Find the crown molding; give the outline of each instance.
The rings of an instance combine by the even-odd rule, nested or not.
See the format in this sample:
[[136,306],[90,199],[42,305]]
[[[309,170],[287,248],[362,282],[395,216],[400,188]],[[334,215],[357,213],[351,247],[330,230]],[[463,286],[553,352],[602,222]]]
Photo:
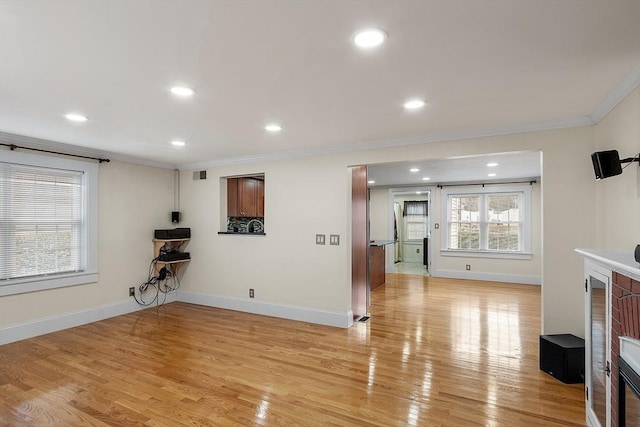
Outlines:
[[124,162],[166,169],[195,170],[221,166],[242,164],[353,152],[368,150],[479,138],[502,136],[517,134],[596,125],[625,98],[640,85],[640,63],[624,78],[589,115],[566,119],[524,124],[486,129],[444,133],[438,133],[414,137],[392,139],[355,144],[349,144],[319,147],[214,160],[189,163],[178,165],[159,162],[112,152],[104,151],[47,140],[14,134],[0,131],[0,141],[35,148],[40,148],[93,157],[105,157]]
[[524,133],[594,125],[593,121],[589,115],[569,119],[548,121],[487,129],[458,132],[440,133],[415,137],[391,139],[350,145],[340,145],[288,151],[200,162],[183,164],[177,167],[181,170],[194,170],[212,167],[269,161],[352,152],[376,149],[405,146],[479,138],[501,136]]
[[0,142],[38,149],[43,149],[53,151],[57,151],[65,154],[110,159],[129,163],[166,169],[175,169],[177,165],[153,161],[137,157],[129,156],[112,152],[100,150],[43,139],[21,135],[0,131]]
[[182,170],[193,170],[211,167],[304,157],[393,147],[479,138],[501,136],[524,133],[544,131],[575,127],[592,126],[597,124],[625,98],[640,85],[640,62],[624,78],[589,115],[566,119],[524,124],[480,130],[434,134],[417,137],[403,138],[370,142],[353,145],[344,145],[325,147],[319,147],[302,150],[296,150],[281,152],[184,164],[177,167]]
[[630,71],[620,83],[616,86],[612,92],[608,94],[605,98],[593,111],[590,116],[594,123],[597,124],[605,117],[625,98],[640,85],[640,63]]

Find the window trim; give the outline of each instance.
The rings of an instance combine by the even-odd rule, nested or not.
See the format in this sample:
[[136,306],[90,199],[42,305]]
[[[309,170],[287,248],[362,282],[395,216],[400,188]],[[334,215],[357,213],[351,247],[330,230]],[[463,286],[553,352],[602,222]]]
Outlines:
[[[443,189],[441,195],[442,206],[443,230],[444,234],[441,237],[441,256],[489,258],[512,259],[532,259],[532,214],[531,210],[532,204],[532,190],[531,185],[484,185],[483,187],[469,186],[452,187]],[[522,242],[520,251],[500,251],[484,249],[452,249],[448,247],[449,242],[450,196],[483,196],[489,194],[499,194],[501,193],[507,194],[518,193],[522,193],[522,206],[521,210],[522,218]],[[482,231],[482,227],[488,222],[480,222],[482,236],[486,236],[486,230]]]
[[0,162],[57,169],[82,171],[84,182],[86,218],[86,270],[80,272],[56,274],[22,278],[8,279],[0,281],[0,296],[4,296],[83,284],[94,283],[98,281],[98,164],[52,156],[48,156],[5,150],[0,150]]

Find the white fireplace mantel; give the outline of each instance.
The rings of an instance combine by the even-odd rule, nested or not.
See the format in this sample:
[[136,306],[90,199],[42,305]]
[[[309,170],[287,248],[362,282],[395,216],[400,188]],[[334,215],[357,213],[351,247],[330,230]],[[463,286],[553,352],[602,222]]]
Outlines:
[[605,266],[609,266],[612,270],[622,274],[635,280],[640,281],[640,263],[636,262],[634,258],[634,251],[632,250],[625,251],[597,249],[576,249],[575,251],[585,258],[590,259]]

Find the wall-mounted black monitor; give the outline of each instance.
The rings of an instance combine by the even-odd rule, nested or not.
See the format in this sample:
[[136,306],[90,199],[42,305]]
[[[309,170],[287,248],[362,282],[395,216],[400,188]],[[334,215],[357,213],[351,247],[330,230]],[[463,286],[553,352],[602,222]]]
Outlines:
[[598,180],[622,174],[622,170],[620,158],[617,150],[604,151],[596,152],[591,155],[596,179]]

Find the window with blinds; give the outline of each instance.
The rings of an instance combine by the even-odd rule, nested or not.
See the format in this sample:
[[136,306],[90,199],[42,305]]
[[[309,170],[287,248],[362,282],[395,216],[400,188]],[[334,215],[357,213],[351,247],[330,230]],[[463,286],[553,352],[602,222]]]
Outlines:
[[81,161],[2,150],[0,154],[0,296],[93,282],[97,282],[97,164]]
[[428,203],[427,201],[426,201],[405,201],[404,203],[403,214],[405,222],[405,240],[421,240],[427,236]]
[[85,244],[85,209],[83,185],[83,172],[27,166],[18,164],[0,163],[0,263],[0,280],[83,271],[86,265]]

